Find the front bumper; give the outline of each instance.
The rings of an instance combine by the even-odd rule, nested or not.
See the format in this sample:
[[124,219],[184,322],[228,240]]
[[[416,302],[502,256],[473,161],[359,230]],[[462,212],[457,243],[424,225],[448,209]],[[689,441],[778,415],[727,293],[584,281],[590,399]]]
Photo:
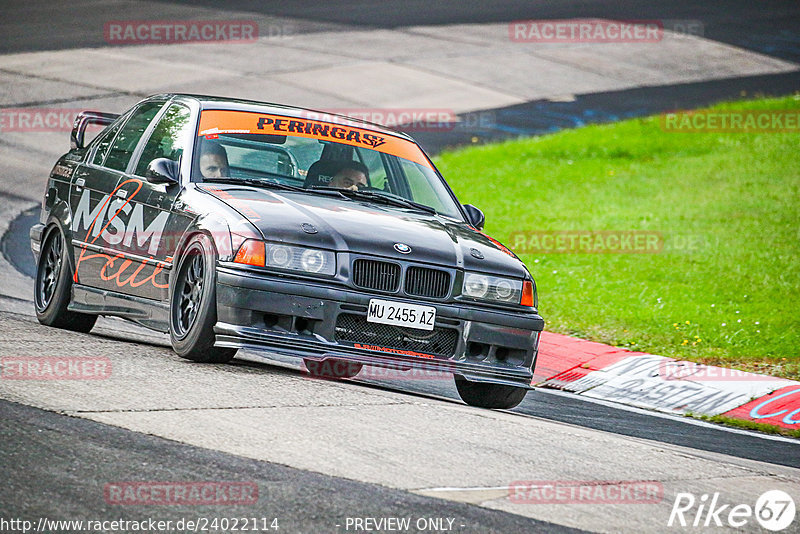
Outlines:
[[[221,347],[266,349],[279,354],[320,361],[330,359],[403,369],[420,368],[455,373],[473,381],[529,387],[532,379],[543,321],[537,313],[507,311],[460,304],[426,301],[376,294],[322,281],[303,281],[251,272],[222,264],[217,267],[217,304],[216,345]],[[412,329],[389,327],[390,331],[415,347],[411,349],[382,341],[379,335],[368,330],[385,331],[385,326],[364,322],[370,297],[435,306],[437,311],[435,326],[437,332],[447,331],[449,341],[448,350],[427,351],[418,347],[426,341],[417,339]],[[341,314],[365,326],[366,330],[346,328]]]

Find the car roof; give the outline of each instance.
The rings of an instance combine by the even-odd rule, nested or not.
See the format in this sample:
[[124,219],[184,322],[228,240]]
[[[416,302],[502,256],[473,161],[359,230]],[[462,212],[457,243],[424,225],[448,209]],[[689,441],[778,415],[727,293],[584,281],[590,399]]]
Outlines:
[[396,136],[416,143],[411,137],[397,130],[389,129],[385,126],[340,114],[331,112],[272,103],[241,99],[183,93],[171,93],[150,96],[150,98],[183,98],[192,99],[198,102],[202,110],[209,109],[224,110],[247,111],[261,113],[282,115],[302,119],[309,119],[309,114],[317,115],[319,120],[324,121],[328,118],[336,118],[344,120],[354,126],[360,126],[383,134]]

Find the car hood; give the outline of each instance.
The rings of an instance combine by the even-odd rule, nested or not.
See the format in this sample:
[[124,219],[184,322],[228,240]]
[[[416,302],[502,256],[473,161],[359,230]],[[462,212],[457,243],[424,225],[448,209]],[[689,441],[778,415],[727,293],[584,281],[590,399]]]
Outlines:
[[[523,264],[504,246],[466,224],[440,216],[377,203],[314,194],[278,191],[230,184],[197,185],[200,190],[211,194],[243,215],[260,231],[265,240],[410,261],[427,263],[523,278],[528,274]],[[408,254],[400,253],[394,245],[403,244],[412,248]]]

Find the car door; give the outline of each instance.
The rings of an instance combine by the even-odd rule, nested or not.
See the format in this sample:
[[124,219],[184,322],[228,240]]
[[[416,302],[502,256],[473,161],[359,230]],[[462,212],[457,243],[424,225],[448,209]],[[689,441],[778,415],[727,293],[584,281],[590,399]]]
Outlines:
[[111,250],[113,246],[125,238],[125,219],[121,216],[126,193],[120,193],[120,187],[131,158],[144,132],[164,105],[164,100],[144,102],[114,124],[97,139],[88,159],[75,174],[70,195],[70,204],[72,215],[72,229],[75,264],[75,282],[91,287],[119,291],[118,271],[122,263]]
[[168,277],[174,248],[191,220],[180,211],[172,212],[173,205],[181,189],[180,183],[153,183],[146,178],[148,166],[153,160],[164,158],[174,161],[178,169],[182,155],[188,148],[192,140],[193,123],[191,110],[183,104],[171,102],[145,133],[128,171],[119,184],[118,193],[129,202],[121,207],[121,219],[126,222],[124,238],[111,247],[123,260],[124,270],[117,279],[120,291],[133,296],[163,301],[168,299]]
[[86,162],[78,167],[72,179],[70,194],[70,210],[72,214],[71,228],[73,252],[77,265],[75,272],[75,281],[82,284],[95,286],[93,273],[86,262],[89,255],[97,252],[102,243],[100,236],[105,217],[100,221],[100,213],[104,203],[119,181],[121,173],[109,172],[101,166],[112,143],[127,119],[127,115],[119,119],[97,138]]

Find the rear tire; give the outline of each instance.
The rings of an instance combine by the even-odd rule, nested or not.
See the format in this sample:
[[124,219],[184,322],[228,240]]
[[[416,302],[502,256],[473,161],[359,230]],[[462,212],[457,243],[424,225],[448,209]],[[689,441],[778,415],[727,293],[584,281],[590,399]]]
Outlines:
[[68,306],[71,299],[73,280],[65,240],[59,229],[55,228],[46,235],[39,258],[34,288],[34,300],[37,319],[43,325],[84,333],[88,333],[96,323],[97,316],[69,311]]
[[510,409],[516,407],[521,403],[528,391],[528,388],[495,384],[472,382],[459,375],[455,375],[455,384],[458,392],[462,400],[470,406],[492,409]]
[[323,361],[319,361],[308,359],[304,359],[304,363],[310,374],[314,377],[328,379],[337,379],[352,378],[359,374],[362,369],[362,364],[339,360],[327,359]]
[[217,320],[216,305],[216,252],[209,238],[201,233],[192,237],[177,262],[177,269],[170,288],[170,336],[173,349],[179,356],[194,361],[206,363],[228,363],[235,355],[238,349],[214,347],[215,337],[213,328]]

